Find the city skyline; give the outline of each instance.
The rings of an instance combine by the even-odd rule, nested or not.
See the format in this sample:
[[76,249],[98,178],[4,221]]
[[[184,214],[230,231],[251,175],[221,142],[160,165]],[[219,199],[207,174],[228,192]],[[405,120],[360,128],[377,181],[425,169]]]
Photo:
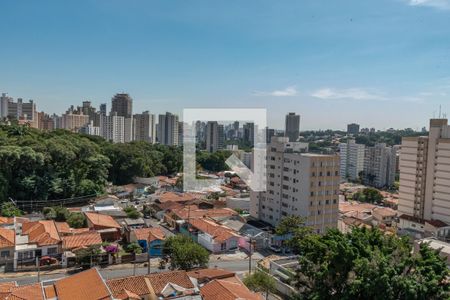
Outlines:
[[39,109],[51,113],[62,113],[70,105],[90,99],[97,108],[100,103],[109,103],[114,93],[127,92],[134,100],[134,111],[159,114],[169,111],[181,115],[182,108],[237,107],[260,107],[268,109],[268,126],[283,129],[284,115],[291,110],[302,116],[302,129],[343,129],[352,122],[379,129],[411,127],[420,130],[433,115],[437,116],[440,104],[444,113],[449,112],[450,82],[450,41],[446,38],[450,32],[450,2],[445,0],[385,0],[374,3],[347,1],[347,5],[332,8],[324,1],[285,2],[283,6],[263,1],[233,2],[225,4],[199,2],[170,4],[159,1],[147,3],[138,1],[125,6],[119,1],[98,2],[86,1],[63,5],[55,1],[22,4],[13,2],[0,4],[5,24],[0,30],[4,42],[0,50],[1,63],[5,71],[0,74],[0,92],[6,92],[14,98],[34,99]]

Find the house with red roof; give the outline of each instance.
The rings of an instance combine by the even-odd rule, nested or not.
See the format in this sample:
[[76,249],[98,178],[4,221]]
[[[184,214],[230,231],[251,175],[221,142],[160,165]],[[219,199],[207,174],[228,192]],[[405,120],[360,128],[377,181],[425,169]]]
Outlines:
[[98,232],[101,236],[103,241],[116,241],[121,239],[121,226],[110,216],[92,212],[85,212],[87,223],[90,230],[94,230]]

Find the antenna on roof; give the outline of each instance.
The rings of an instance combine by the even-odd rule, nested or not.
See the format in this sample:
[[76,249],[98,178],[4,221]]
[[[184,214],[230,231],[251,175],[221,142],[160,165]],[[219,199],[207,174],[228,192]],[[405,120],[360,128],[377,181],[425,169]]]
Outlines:
[[439,120],[441,117],[441,105],[439,105]]

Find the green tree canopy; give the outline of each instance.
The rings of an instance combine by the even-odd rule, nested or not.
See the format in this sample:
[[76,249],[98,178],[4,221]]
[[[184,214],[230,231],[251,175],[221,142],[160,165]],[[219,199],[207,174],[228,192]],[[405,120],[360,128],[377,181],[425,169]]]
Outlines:
[[67,222],[71,228],[83,228],[87,226],[87,221],[85,216],[84,215],[84,214],[77,212],[74,212],[70,213],[67,219]]
[[208,263],[209,259],[209,252],[204,248],[198,244],[194,242],[191,238],[181,235],[176,235],[168,238],[164,243],[163,254],[168,256],[170,258],[171,268],[176,269],[189,270],[196,267],[206,267]]
[[323,236],[312,234],[297,240],[297,246],[300,253],[299,264],[295,277],[295,285],[300,289],[300,295],[305,299],[449,299],[448,270],[444,259],[439,256],[438,251],[433,250],[425,244],[421,244],[419,253],[412,254],[408,240],[384,234],[378,230],[361,229],[355,228],[351,233],[343,234],[336,230],[330,230]]
[[13,204],[14,203],[8,202],[3,202],[0,209],[0,213],[2,217],[9,217],[20,216],[22,215],[22,211]]
[[243,279],[243,283],[251,290],[255,292],[263,293],[265,294],[265,298],[268,299],[268,297],[269,293],[273,293],[277,291],[276,286],[276,280],[270,275],[265,272],[261,271],[256,271],[256,272],[252,274],[247,276]]

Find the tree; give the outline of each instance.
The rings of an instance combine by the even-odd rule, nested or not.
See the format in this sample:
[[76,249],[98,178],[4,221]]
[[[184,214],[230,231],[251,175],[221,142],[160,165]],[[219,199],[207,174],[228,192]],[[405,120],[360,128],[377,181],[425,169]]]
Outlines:
[[364,188],[363,190],[358,192],[353,195],[353,200],[370,203],[378,203],[382,202],[383,198],[382,194],[377,189],[373,188]]
[[126,248],[127,252],[136,254],[140,254],[142,253],[142,249],[140,245],[136,242],[135,242],[128,244]]
[[22,211],[13,204],[14,203],[8,202],[4,202],[1,206],[1,216],[6,217],[22,216]]
[[89,268],[91,265],[91,263],[95,263],[97,261],[98,257],[98,256],[101,252],[101,246],[99,245],[93,245],[86,248],[82,248],[78,250],[75,251],[75,253],[76,263],[84,268]]
[[58,222],[65,222],[69,216],[71,214],[70,213],[67,208],[60,206],[57,206],[53,207],[46,207],[43,209],[43,213],[45,218],[50,220],[54,220]]
[[209,259],[209,252],[204,248],[198,244],[194,242],[191,238],[181,235],[176,235],[168,238],[164,243],[163,250],[163,254],[169,257],[172,269],[176,269],[189,270],[196,267],[206,267],[208,263]]
[[128,218],[135,219],[141,218],[140,217],[141,215],[139,211],[133,206],[129,206],[125,208],[124,209],[125,213],[126,213]]
[[83,228],[87,226],[87,221],[83,213],[74,212],[72,214],[71,212],[67,219],[67,222],[71,228]]
[[265,298],[268,299],[268,297],[269,293],[273,293],[277,291],[276,286],[276,280],[270,275],[265,272],[261,271],[256,271],[256,272],[252,274],[247,276],[243,279],[243,283],[251,290],[255,292],[264,293],[265,293]]
[[304,237],[308,235],[312,232],[310,227],[305,226],[305,219],[298,216],[288,216],[283,218],[279,223],[275,229],[276,234],[283,237],[282,241],[283,245],[289,245],[293,249],[295,253],[298,253],[298,249],[297,245],[299,240],[303,239]]
[[334,229],[328,231],[323,236],[311,234],[301,240],[297,240],[299,250],[303,254],[299,258],[299,267],[295,272],[294,283],[304,299],[446,299],[450,296],[447,278],[449,273],[444,259],[440,257],[438,251],[433,250],[425,244],[421,245],[418,253],[411,253],[408,239],[387,235],[376,229],[375,230],[354,228],[351,233],[343,234]]

